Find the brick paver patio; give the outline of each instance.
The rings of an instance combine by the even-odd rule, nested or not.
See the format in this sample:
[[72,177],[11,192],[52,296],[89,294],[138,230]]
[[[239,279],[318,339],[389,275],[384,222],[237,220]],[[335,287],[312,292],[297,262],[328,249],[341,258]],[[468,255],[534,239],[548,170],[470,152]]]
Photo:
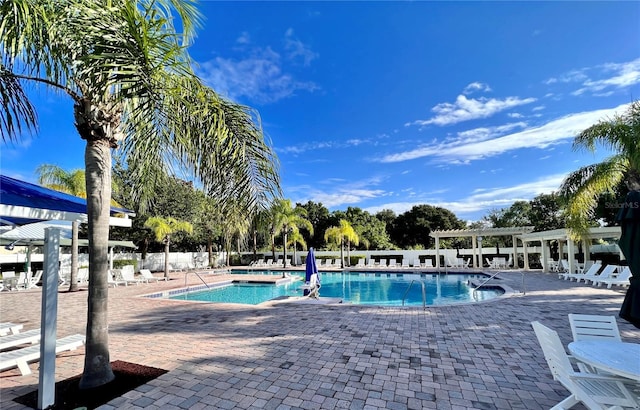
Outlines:
[[[555,275],[529,271],[525,275],[525,293],[486,303],[426,308],[397,308],[283,303],[261,306],[195,303],[139,298],[142,294],[201,282],[194,274],[172,273],[172,281],[110,289],[109,315],[111,360],[121,360],[166,369],[168,373],[112,401],[100,409],[250,409],[335,409],[548,409],[568,395],[567,391],[552,379],[530,324],[535,319],[558,331],[565,345],[571,340],[568,312],[617,316],[625,290],[609,290],[561,280]],[[24,324],[24,330],[40,326],[40,290],[0,293],[0,320]],[[85,289],[79,293],[59,293],[58,336],[85,332],[87,293]],[[0,409],[25,409],[12,399],[36,389],[38,381],[37,363],[32,363],[32,375],[21,376],[17,368],[0,373]],[[61,354],[56,361],[56,381],[82,373],[84,353],[83,349]],[[624,341],[640,343],[640,331],[618,317],[618,323]],[[522,291],[522,276],[520,272],[501,274],[504,283],[517,290]],[[205,275],[207,281],[219,280],[221,276]]]

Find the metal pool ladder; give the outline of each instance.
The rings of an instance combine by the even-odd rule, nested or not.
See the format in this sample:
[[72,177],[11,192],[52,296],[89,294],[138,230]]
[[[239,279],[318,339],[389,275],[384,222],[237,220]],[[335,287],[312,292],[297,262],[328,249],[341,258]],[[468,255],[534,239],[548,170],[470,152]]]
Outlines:
[[422,288],[422,295],[423,309],[426,309],[426,289],[424,281],[423,281],[412,279],[408,287],[403,296],[402,302],[402,306],[404,306],[406,297],[414,282],[416,282],[416,281],[420,283]]

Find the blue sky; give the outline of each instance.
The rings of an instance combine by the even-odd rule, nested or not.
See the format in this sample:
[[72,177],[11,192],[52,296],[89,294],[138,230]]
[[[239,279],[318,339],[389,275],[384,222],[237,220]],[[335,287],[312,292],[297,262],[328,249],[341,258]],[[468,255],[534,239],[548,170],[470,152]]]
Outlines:
[[[640,2],[202,2],[205,22],[190,52],[197,65],[197,73],[217,92],[259,110],[266,138],[270,139],[280,160],[280,174],[285,197],[295,202],[319,201],[332,210],[360,207],[373,213],[388,208],[399,214],[418,204],[442,205],[464,220],[477,220],[489,212],[557,189],[566,174],[611,154],[601,149],[594,154],[573,151],[571,144],[576,133],[601,119],[609,118],[640,95]],[[54,163],[66,169],[82,168],[84,145],[73,128],[72,102],[41,89],[31,92],[39,110],[40,134],[16,144],[2,145],[0,164],[3,174],[35,182],[34,168],[43,163]]]

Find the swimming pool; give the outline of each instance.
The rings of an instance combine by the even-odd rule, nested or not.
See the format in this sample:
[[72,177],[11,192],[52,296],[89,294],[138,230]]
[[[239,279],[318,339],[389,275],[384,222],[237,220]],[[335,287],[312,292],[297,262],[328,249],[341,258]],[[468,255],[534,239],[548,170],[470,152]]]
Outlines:
[[[482,274],[456,273],[441,274],[435,273],[399,273],[381,272],[371,273],[370,272],[320,272],[321,282],[320,297],[340,298],[345,303],[364,305],[399,306],[409,306],[423,306],[422,285],[424,284],[427,305],[444,305],[489,300],[504,294],[504,289],[497,287],[482,288],[476,291],[467,283],[472,279],[481,280],[488,277]],[[195,292],[184,292],[168,297],[172,299],[208,302],[252,304],[256,305],[274,299],[284,297],[297,297],[303,295],[302,285],[303,273],[292,272],[293,281],[283,284],[231,283],[213,288],[202,289]]]

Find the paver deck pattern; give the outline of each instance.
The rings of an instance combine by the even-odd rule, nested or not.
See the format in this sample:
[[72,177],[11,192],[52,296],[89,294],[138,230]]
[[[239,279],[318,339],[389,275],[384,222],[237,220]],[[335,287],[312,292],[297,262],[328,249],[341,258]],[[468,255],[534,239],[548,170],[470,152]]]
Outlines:
[[[520,271],[501,274],[502,281],[522,293],[495,301],[472,304],[422,308],[403,308],[321,304],[265,304],[257,306],[199,303],[143,298],[139,295],[203,282],[194,274],[171,273],[171,281],[109,289],[109,341],[111,360],[121,360],[167,369],[168,373],[104,405],[101,409],[397,409],[547,409],[568,396],[568,392],[552,378],[529,322],[537,320],[558,331],[565,345],[572,339],[567,314],[571,312],[617,316],[626,290],[597,288],[558,279],[557,275],[526,271],[524,279]],[[40,326],[40,289],[0,293],[0,320],[23,324],[25,330]],[[74,293],[59,292],[58,336],[85,332],[87,295],[86,290]],[[32,375],[21,376],[17,368],[0,373],[0,409],[25,409],[12,399],[38,388],[38,363],[32,363]],[[56,381],[82,373],[84,353],[82,349],[61,354],[56,361]],[[618,317],[618,324],[624,341],[640,343],[640,330]],[[201,275],[207,282],[223,279],[224,275]]]

